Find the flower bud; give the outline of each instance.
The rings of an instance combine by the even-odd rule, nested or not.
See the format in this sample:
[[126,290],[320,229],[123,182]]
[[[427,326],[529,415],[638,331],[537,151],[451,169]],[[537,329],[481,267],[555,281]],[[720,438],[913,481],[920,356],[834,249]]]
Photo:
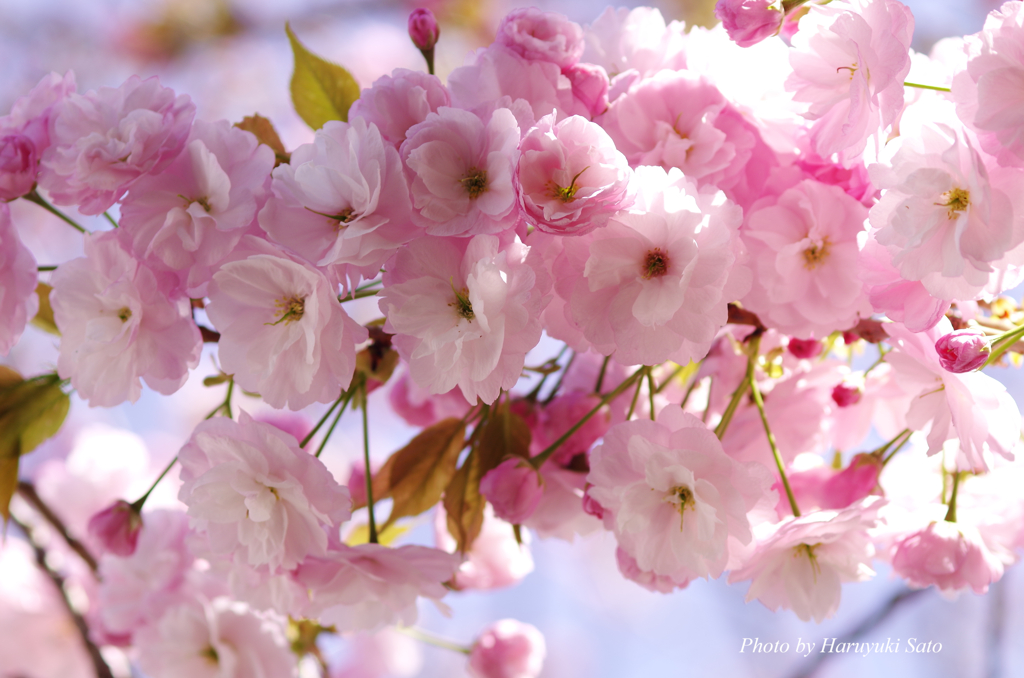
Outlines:
[[849,407],[859,402],[863,394],[862,389],[856,386],[852,386],[844,383],[840,383],[834,387],[832,394],[832,398],[838,407],[842,408]]
[[469,657],[469,673],[477,678],[536,678],[541,672],[546,652],[544,637],[534,626],[511,619],[503,619],[484,629],[472,647]]
[[964,373],[980,368],[987,360],[991,351],[986,335],[979,329],[962,329],[953,332],[942,337],[934,344],[943,368],[950,372],[957,373]]
[[[605,511],[603,506],[590,496],[589,492],[585,490],[582,499],[582,507],[584,512],[597,518],[603,520]],[[589,485],[587,489],[589,491]]]
[[821,354],[823,347],[822,343],[816,339],[805,339],[790,338],[788,345],[788,349],[791,354],[800,359],[808,359],[813,358]]
[[101,545],[105,551],[117,556],[124,557],[131,556],[135,551],[139,535],[143,522],[141,515],[132,505],[123,500],[119,500],[114,504],[93,515],[88,524],[88,532],[91,538]]
[[719,0],[715,7],[715,16],[721,21],[729,36],[739,47],[750,47],[779,32],[785,15],[780,9],[772,7],[772,0]]
[[408,22],[408,29],[410,37],[415,46],[422,51],[432,50],[436,44],[439,37],[439,28],[435,17],[429,9],[419,7],[411,12]]
[[532,515],[538,505],[543,494],[542,482],[538,471],[525,459],[516,457],[508,459],[484,475],[480,483],[480,491],[492,505],[496,516],[512,524],[520,524]]
[[39,160],[36,145],[29,137],[19,134],[13,134],[0,137],[0,201],[12,201],[29,193],[35,184],[38,171]]

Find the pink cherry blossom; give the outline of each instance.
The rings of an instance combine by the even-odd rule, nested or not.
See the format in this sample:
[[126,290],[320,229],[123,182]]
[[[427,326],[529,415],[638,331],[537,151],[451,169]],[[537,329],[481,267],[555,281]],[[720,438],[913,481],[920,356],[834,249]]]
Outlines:
[[94,542],[100,544],[105,551],[121,557],[127,557],[134,553],[143,523],[141,515],[132,505],[123,500],[118,500],[116,503],[93,515],[88,524],[88,530]]
[[969,58],[965,70],[961,70],[952,80],[953,95],[956,100],[958,117],[977,131],[983,148],[1005,166],[1024,166],[1024,115],[1021,111],[1021,88],[1024,83],[1024,57],[1019,48],[1024,32],[1024,6],[1019,2],[1004,2],[1000,8],[988,14],[982,31],[965,38],[964,50]]
[[[843,509],[875,492],[882,467],[882,460],[870,454],[861,453],[855,456],[846,468],[839,470],[823,466],[819,466],[801,471],[789,471],[787,477],[792,491],[801,510],[806,512],[813,509]],[[773,487],[780,494],[776,510],[779,517],[784,518],[793,513],[780,480]]]
[[468,111],[453,108],[441,107],[423,122],[409,129],[406,140],[401,147],[401,155],[408,168],[413,206],[413,221],[430,235],[469,235],[497,233],[513,226],[518,218],[518,206],[513,182],[520,132],[516,119],[508,109],[498,108],[485,121]]
[[174,286],[129,254],[121,230],[88,236],[85,241],[85,256],[62,264],[53,274],[51,299],[55,321],[62,334],[58,370],[92,406],[113,406],[128,400],[135,403],[141,395],[141,378],[151,388],[163,394],[172,394],[185,383],[189,370],[198,364],[202,344],[199,332],[191,317],[188,299],[178,293],[167,293]]
[[904,324],[910,330],[916,332],[924,331],[934,326],[950,308],[950,300],[935,298],[921,281],[906,281],[892,264],[892,254],[873,237],[869,237],[862,250],[861,265],[861,278],[866,285],[870,303],[875,312],[883,313],[892,321]]
[[649,591],[663,593],[671,593],[677,589],[681,589],[687,587],[693,578],[689,577],[676,578],[672,576],[660,575],[640,569],[636,560],[620,547],[617,547],[615,555],[618,568],[623,577],[636,583]]
[[910,535],[897,544],[892,560],[894,570],[912,586],[920,588],[933,585],[944,591],[955,591],[969,587],[979,594],[987,593],[990,584],[999,580],[1003,574],[1005,563],[990,550],[975,527],[943,520],[932,522],[925,528]]
[[785,191],[774,204],[763,204],[749,213],[742,234],[749,250],[755,281],[750,293],[742,300],[744,307],[756,313],[766,325],[797,337],[826,336],[835,330],[853,326],[859,317],[870,316],[866,294],[860,281],[858,237],[863,232],[867,209],[839,188],[808,179]]
[[469,410],[471,406],[462,395],[461,391],[456,387],[446,393],[432,394],[426,389],[416,384],[408,371],[404,371],[394,381],[388,395],[391,408],[410,425],[424,428],[449,417],[462,418]]
[[416,601],[419,596],[438,601],[448,592],[443,583],[451,579],[459,567],[459,557],[436,549],[413,545],[407,545],[392,549],[376,544],[362,544],[354,547],[338,545],[323,557],[309,557],[297,568],[297,577],[310,591],[310,613],[326,625],[335,624],[339,631],[374,630],[390,624],[412,625],[417,619]]
[[293,677],[297,675],[296,661],[285,635],[285,619],[272,614],[255,612],[244,604],[219,596],[211,601],[196,599],[170,609],[155,623],[140,630],[137,639],[140,668],[153,678],[250,678],[256,676]]
[[[578,63],[562,72],[570,81],[575,105],[573,109],[577,114],[592,120],[605,112],[609,104],[608,94],[610,85],[607,73],[602,67],[592,64]],[[584,112],[578,111],[582,107]]]
[[866,580],[875,575],[869,564],[875,550],[866,532],[877,523],[877,512],[884,500],[872,497],[841,510],[817,511],[773,525],[767,523],[760,525],[757,536],[757,548],[744,566],[730,573],[729,583],[751,579],[746,601],[757,599],[771,610],[790,609],[804,622],[812,618],[819,623],[835,614],[840,604],[841,583]]
[[676,169],[669,174],[655,167],[636,172],[637,184],[644,187],[632,212],[618,213],[606,226],[584,237],[564,241],[567,264],[555,267],[559,295],[566,293],[572,320],[596,350],[624,364],[657,364],[671,359],[682,364],[704,357],[717,333],[727,320],[727,302],[746,293],[749,270],[736,264],[739,245],[736,231],[741,211],[719,191],[698,189]]
[[[460,589],[489,590],[508,587],[517,583],[534,570],[534,564],[529,545],[530,540],[529,531],[521,531],[522,543],[518,542],[512,525],[496,517],[492,506],[488,504],[485,508],[483,521],[480,532],[465,555],[465,559],[454,576],[454,585]],[[447,515],[441,505],[436,510],[434,525],[436,543],[438,547],[453,553],[457,546],[456,540],[447,532]]]
[[542,481],[538,472],[527,460],[520,458],[510,458],[485,474],[480,481],[480,491],[493,507],[497,517],[510,523],[519,524],[528,519],[537,508],[543,493]]
[[332,121],[316,132],[313,143],[300,146],[292,154],[290,163],[279,166],[274,172],[272,195],[258,217],[260,224],[271,238],[301,255],[310,262],[329,271],[334,278],[353,287],[361,277],[371,279],[377,275],[382,265],[400,246],[418,234],[418,230],[410,221],[409,190],[398,153],[384,141],[376,127],[360,118],[354,118],[352,124]]
[[157,620],[171,606],[180,603],[188,595],[185,590],[187,574],[194,561],[187,545],[188,517],[181,511],[158,510],[147,512],[138,532],[136,548],[131,554],[104,554],[99,561],[100,586],[97,593],[98,617],[106,634],[132,634],[144,626]]
[[987,336],[980,329],[961,329],[941,337],[936,341],[935,348],[943,368],[951,372],[958,373],[970,372],[981,367],[988,359],[991,353]]
[[772,0],[719,0],[715,7],[715,16],[719,19],[733,41],[741,47],[750,47],[779,32],[785,15],[783,11],[773,5]]
[[699,577],[718,577],[727,566],[730,539],[746,545],[752,537],[747,514],[765,493],[770,482],[767,468],[755,463],[738,463],[725,454],[717,438],[700,420],[675,408],[664,408],[656,422],[640,420],[621,423],[610,428],[602,444],[592,451],[588,494],[605,509],[605,524],[613,530],[620,547],[635,560],[639,569],[679,581]]
[[180,275],[183,285],[192,295],[201,297],[216,265],[232,251],[255,218],[257,210],[264,200],[266,182],[274,165],[274,153],[268,146],[259,143],[254,135],[232,126],[227,122],[209,123],[197,120],[182,152],[161,174],[145,176],[135,183],[122,204],[120,224],[131,236],[135,254]]
[[909,48],[915,22],[910,10],[897,0],[852,0],[848,4],[812,5],[807,15],[801,18],[801,30],[793,36],[790,61],[793,71],[786,83],[786,88],[794,93],[794,100],[809,104],[804,116],[812,121],[811,139],[819,156],[827,158],[838,152],[841,163],[849,167],[865,149],[868,138],[894,123],[903,106],[905,78],[910,69]]
[[988,282],[993,267],[1006,253],[1024,240],[1024,207],[1018,199],[1024,180],[1017,172],[994,167],[990,170],[965,136],[944,125],[924,126],[918,133],[902,135],[890,165],[872,165],[869,169],[874,183],[883,190],[882,199],[871,209],[870,218],[876,240],[890,252],[893,264],[905,280],[921,282],[929,293],[939,299],[973,299]]
[[76,205],[83,214],[100,214],[120,199],[135,182],[146,174],[162,172],[181,151],[188,136],[196,108],[185,94],[176,97],[172,90],[162,87],[155,77],[145,80],[133,75],[117,89],[104,87],[83,95],[71,93],[55,109],[50,131],[51,145],[43,155],[39,182],[57,205]]
[[207,314],[221,335],[217,349],[222,369],[234,375],[239,386],[258,393],[272,406],[300,409],[314,402],[333,402],[350,383],[355,367],[355,346],[366,339],[367,331],[352,320],[338,302],[334,285],[321,273],[301,260],[256,238],[246,237],[234,260],[220,267],[210,284]]
[[430,113],[435,113],[441,106],[451,106],[451,99],[447,89],[440,79],[433,75],[405,69],[395,69],[390,76],[386,75],[375,80],[371,87],[363,90],[349,110],[350,121],[357,117],[365,119],[368,127],[371,123],[376,126],[384,140],[397,148],[405,139],[407,131],[413,126],[425,120]]
[[38,275],[36,261],[28,248],[23,245],[11,220],[10,209],[6,204],[0,203],[0,355],[6,356],[19,339],[28,321],[34,317],[38,310],[39,299],[35,293]]
[[564,70],[573,66],[579,61],[584,49],[583,31],[581,27],[564,16],[553,12],[545,12],[533,7],[513,10],[503,18],[498,28],[495,42],[504,46],[526,59],[532,61],[544,61],[553,63]]
[[693,72],[663,70],[648,78],[641,80],[613,102],[607,112],[598,121],[632,165],[653,165],[669,169],[675,167],[702,186],[712,185],[724,191],[732,199],[746,206],[759,195],[771,165],[776,162],[756,128],[728,102],[719,90],[704,77]]
[[604,67],[610,77],[635,75],[646,77],[664,68],[677,69],[685,68],[685,25],[680,22],[673,22],[667,26],[664,18],[657,8],[650,7],[620,8],[616,9],[608,6],[594,22],[585,28],[586,46],[582,60]]
[[913,430],[927,431],[929,454],[940,453],[946,440],[955,439],[959,441],[959,459],[964,467],[978,472],[989,471],[989,453],[996,453],[1011,460],[1020,435],[1021,416],[1016,404],[1003,385],[987,375],[979,372],[956,374],[944,369],[934,343],[953,329],[944,317],[932,330],[915,334],[899,324],[888,324],[886,330],[892,339],[894,350],[886,354],[885,360],[892,366],[905,390],[917,394],[907,413],[907,425]]
[[271,425],[254,421],[243,411],[238,422],[222,418],[210,419],[197,426],[189,441],[179,452],[182,486],[178,498],[187,505],[194,529],[207,534],[207,547],[214,553],[235,553],[239,560],[253,566],[266,565],[271,569],[292,569],[307,556],[327,554],[327,528],[336,527],[350,516],[349,492],[337,483],[322,462],[300,448],[293,437]]
[[541,673],[546,653],[546,649],[543,635],[533,626],[513,619],[503,619],[485,628],[474,642],[469,657],[469,673],[476,678],[537,678]]
[[479,398],[490,404],[497,398],[501,389],[511,389],[519,379],[527,352],[537,344],[541,333],[540,314],[546,303],[550,281],[534,267],[527,248],[517,240],[503,247],[495,236],[479,236],[469,239],[423,237],[412,242],[387,266],[379,304],[387,319],[384,330],[396,335],[392,341],[407,364],[414,382],[434,393],[446,393],[458,385],[467,401],[475,403]]
[[520,199],[526,218],[541,231],[562,235],[581,235],[604,225],[616,211],[629,207],[632,197],[628,190],[632,173],[624,157],[601,127],[578,116],[569,117],[556,124],[554,113],[540,119],[522,140],[517,177],[521,192]]

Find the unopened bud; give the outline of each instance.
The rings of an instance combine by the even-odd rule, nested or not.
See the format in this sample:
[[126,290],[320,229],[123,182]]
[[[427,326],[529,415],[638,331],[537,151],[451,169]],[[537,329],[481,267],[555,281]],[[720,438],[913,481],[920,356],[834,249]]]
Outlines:
[[486,628],[473,645],[469,657],[469,673],[477,678],[536,678],[541,672],[546,652],[544,637],[534,626],[511,619],[504,619]]
[[779,32],[785,15],[780,9],[772,6],[772,0],[718,0],[714,11],[715,15],[722,23],[730,39],[741,47],[750,47]]
[[411,12],[408,22],[408,29],[411,40],[419,50],[424,51],[432,50],[438,41],[439,35],[439,27],[435,17],[429,9],[419,7]]
[[127,557],[132,555],[136,549],[139,533],[143,524],[141,514],[130,504],[123,500],[119,500],[114,504],[92,516],[88,524],[88,533],[105,551],[120,557]]
[[942,337],[934,344],[942,367],[951,373],[965,373],[979,368],[988,360],[991,350],[987,337],[980,329],[961,329],[953,332]]
[[856,386],[848,385],[844,383],[840,383],[834,387],[832,394],[832,398],[838,407],[843,408],[854,405],[860,401],[863,394],[862,389]]
[[790,338],[788,345],[788,349],[791,354],[800,359],[808,359],[813,358],[821,354],[823,347],[822,343],[815,339],[805,339]]

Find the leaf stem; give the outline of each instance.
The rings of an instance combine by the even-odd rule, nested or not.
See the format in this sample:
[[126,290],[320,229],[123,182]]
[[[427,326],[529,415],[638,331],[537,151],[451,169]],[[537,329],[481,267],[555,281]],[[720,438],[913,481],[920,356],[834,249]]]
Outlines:
[[83,234],[90,234],[87,230],[75,221],[56,208],[39,195],[34,188],[30,193],[26,194],[23,198],[38,205],[56,216]]

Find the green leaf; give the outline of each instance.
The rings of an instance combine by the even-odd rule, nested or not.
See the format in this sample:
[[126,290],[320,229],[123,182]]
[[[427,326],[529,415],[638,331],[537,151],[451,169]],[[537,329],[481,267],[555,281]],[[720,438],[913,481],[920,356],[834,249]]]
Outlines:
[[393,499],[392,511],[382,530],[386,529],[401,517],[418,515],[430,509],[441,500],[442,494],[455,472],[458,457],[465,444],[465,423],[459,419],[449,418],[430,426],[419,434],[407,445],[393,455],[394,462],[390,465],[388,495]]
[[17,489],[18,481],[18,477],[19,457],[16,456],[12,458],[0,458],[0,515],[3,515],[5,526],[10,518],[9,505],[10,501]]
[[58,431],[66,416],[70,402],[68,396],[62,391],[60,378],[54,373],[3,386],[0,380],[0,459],[17,457],[31,451]]
[[45,283],[40,282],[37,286],[36,291],[39,298],[39,308],[35,317],[31,320],[31,324],[49,333],[60,336],[60,332],[55,323],[54,319],[53,310],[50,303],[49,297],[52,287]]
[[295,60],[295,68],[290,85],[291,98],[296,111],[303,120],[314,130],[321,128],[327,122],[333,120],[347,121],[348,112],[353,102],[359,98],[360,90],[358,83],[347,70],[312,53],[298,40],[287,23],[285,29],[291,44]]

